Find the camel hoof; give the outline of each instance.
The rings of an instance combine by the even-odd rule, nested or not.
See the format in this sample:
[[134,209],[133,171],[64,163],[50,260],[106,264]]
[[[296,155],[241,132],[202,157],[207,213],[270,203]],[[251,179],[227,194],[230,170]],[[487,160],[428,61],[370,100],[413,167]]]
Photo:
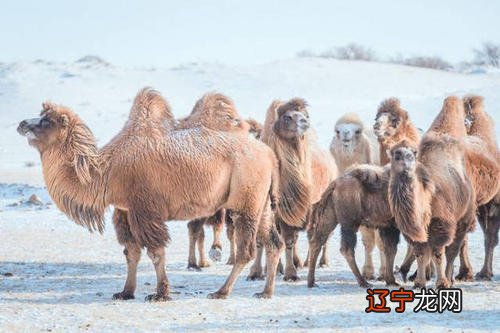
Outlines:
[[364,288],[365,289],[369,289],[373,287],[374,286],[370,283],[369,283],[365,280],[366,281],[362,281],[358,283],[360,287]]
[[415,282],[413,288],[414,289],[418,290],[426,288],[426,283],[419,283]]
[[207,295],[207,298],[210,299],[225,299],[227,298],[227,294],[225,294],[218,292],[213,292],[215,293],[211,293]]
[[264,292],[259,292],[261,293],[256,293],[252,296],[255,298],[264,299],[268,299],[272,298],[272,294],[271,294]]
[[209,251],[209,256],[212,261],[216,262],[220,262],[222,258],[222,250],[217,247],[212,247]]
[[380,275],[375,279],[378,281],[385,281],[385,279],[384,275],[380,274],[382,275]]
[[200,261],[198,266],[200,267],[198,268],[203,268],[210,267],[210,263],[207,261]]
[[362,274],[362,277],[367,280],[375,280],[375,276],[373,272],[365,272],[365,270]]
[[296,282],[300,280],[300,278],[296,275],[288,274],[290,275],[285,275],[283,278],[284,281],[292,282]]
[[494,275],[490,272],[480,271],[475,275],[475,279],[477,280],[484,281],[491,281],[493,276]]
[[226,263],[226,265],[234,265],[234,259],[233,258],[229,258]]
[[466,282],[470,282],[474,281],[474,277],[471,271],[467,270],[466,270],[459,272],[455,277],[455,279],[458,281]]
[[386,286],[389,287],[400,287],[400,284],[395,281],[389,281],[391,282],[386,282]]
[[187,269],[190,270],[202,271],[201,267],[199,265],[195,264],[188,264]]
[[329,267],[328,263],[319,263],[318,266],[318,268],[327,268]]
[[127,293],[122,291],[122,292],[117,293],[113,294],[112,299],[115,300],[126,300],[135,299],[135,298],[134,294]]
[[319,287],[318,284],[314,283],[315,282],[309,283],[308,281],[307,287],[310,288],[317,288]]
[[451,284],[449,280],[447,279],[441,279],[436,282],[436,289],[443,289],[450,288],[451,286]]
[[261,273],[255,273],[248,275],[246,279],[247,281],[264,280],[265,278],[265,276]]
[[152,302],[163,302],[172,300],[170,296],[166,295],[161,295],[154,293],[156,294],[151,294],[145,297],[145,301]]

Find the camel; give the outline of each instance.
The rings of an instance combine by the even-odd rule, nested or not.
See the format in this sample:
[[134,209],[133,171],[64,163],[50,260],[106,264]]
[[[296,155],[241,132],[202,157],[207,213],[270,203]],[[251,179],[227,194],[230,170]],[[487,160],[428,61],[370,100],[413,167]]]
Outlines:
[[[468,174],[472,181],[476,196],[476,203],[478,207],[478,220],[485,237],[485,259],[482,270],[476,274],[476,278],[488,280],[493,276],[492,268],[493,250],[498,240],[499,218],[495,208],[498,204],[500,196],[500,155],[496,140],[493,120],[484,110],[484,102],[482,96],[470,95],[464,97],[463,101],[466,118],[465,124],[467,132],[466,143],[466,158]],[[467,242],[466,238],[460,254],[460,269],[456,278],[460,280],[469,281],[473,280],[472,268],[468,259]]]
[[[412,143],[417,146],[420,141],[420,135],[418,130],[411,121],[408,113],[401,105],[399,99],[393,97],[382,101],[377,111],[375,122],[373,128],[380,145],[380,159],[381,165],[387,165],[390,161],[390,151],[392,147],[404,140]],[[408,245],[405,257],[399,271],[405,282],[408,273],[415,259],[411,245]],[[430,276],[433,269],[430,265],[428,275]],[[412,281],[416,275],[416,271],[410,278]]]
[[361,273],[356,262],[355,253],[355,248],[357,240],[356,233],[361,225],[378,229],[380,237],[384,247],[385,264],[385,271],[381,273],[388,286],[397,286],[393,271],[394,261],[399,240],[399,231],[396,227],[390,210],[388,198],[389,166],[383,166],[363,164],[350,167],[325,190],[320,201],[315,204],[311,214],[309,246],[310,256],[310,261],[307,284],[309,288],[315,287],[315,265],[321,248],[339,223],[341,227],[341,245],[340,250],[352,271],[360,287],[368,289],[371,285]]
[[464,151],[459,141],[445,134],[436,134],[431,128],[422,139],[419,149],[419,154],[417,160],[417,148],[405,141],[395,146],[391,151],[391,172],[389,188],[389,197],[391,210],[394,215],[396,224],[403,235],[413,246],[418,265],[416,278],[414,284],[416,288],[426,288],[426,269],[431,257],[436,267],[437,275],[436,288],[450,288],[453,281],[453,263],[462,245],[466,233],[472,231],[475,221],[475,200],[472,185],[467,175],[464,159]]
[[[322,193],[337,174],[335,162],[329,152],[320,149],[315,142],[314,134],[310,126],[309,114],[306,101],[300,98],[294,98],[286,102],[273,101],[267,111],[262,137],[262,141],[269,145],[275,153],[278,159],[280,167],[280,200],[275,212],[275,217],[286,246],[286,260],[284,274],[284,281],[298,281],[297,269],[303,265],[298,255],[297,246],[298,231],[307,227],[307,217],[313,204],[320,199]],[[248,279],[259,279],[263,276],[259,253],[252,267]]]
[[391,148],[395,145],[404,140],[414,143],[418,145],[420,139],[420,135],[417,128],[412,123],[409,117],[408,112],[401,107],[400,102],[397,98],[390,98],[383,101],[378,108],[374,126],[374,131],[380,143],[380,159],[381,165],[387,165],[390,161],[390,157],[389,153]]
[[[237,132],[244,132],[246,131],[255,136],[259,135],[262,127],[257,121],[250,119],[246,121],[241,120],[233,101],[222,93],[211,92],[202,96],[195,104],[190,114],[186,117],[179,120],[176,127],[179,129],[184,129],[202,126],[216,131]],[[209,263],[206,258],[204,248],[204,233],[203,226],[206,225],[212,226],[214,235],[212,244],[209,253],[210,258],[215,261],[220,261],[222,256],[222,245],[220,237],[227,214],[225,210],[221,210],[212,216],[194,219],[187,224],[189,235],[189,244],[188,267],[199,271],[204,267],[208,267]],[[234,241],[231,235],[231,250],[232,262],[234,262]],[[198,264],[196,258],[196,246],[198,246],[199,258]],[[227,222],[231,218],[227,215]]]
[[[422,139],[419,148],[418,161],[415,154],[407,153],[416,150],[412,144],[402,144],[393,148],[391,166],[391,182],[389,192],[391,207],[397,225],[405,237],[413,246],[418,266],[415,287],[426,287],[425,269],[432,258],[437,270],[436,288],[449,288],[453,282],[453,263],[463,244],[467,233],[473,230],[475,221],[476,200],[474,187],[467,164],[467,145],[464,139],[466,135],[465,114],[462,100],[454,95],[445,99],[441,110]],[[430,192],[433,187],[432,193],[428,194],[423,190],[427,185]],[[444,255],[447,261],[445,270]],[[399,152],[398,160],[394,156]]]
[[[352,113],[348,113],[339,118],[335,125],[335,135],[332,140],[330,147],[330,151],[335,159],[338,168],[339,174],[344,173],[347,168],[355,164],[371,164],[380,165],[380,149],[379,144],[372,132],[365,128],[363,123],[357,114]],[[383,245],[376,229],[360,226],[360,230],[365,251],[365,261],[362,272],[363,276],[367,279],[374,279],[374,271],[372,253],[376,244],[380,252],[380,260],[379,279],[383,279],[383,273],[385,270],[385,257],[383,254]],[[320,267],[323,261],[320,258]]]
[[235,226],[235,235],[238,245],[235,264],[228,278],[219,290],[208,295],[209,298],[226,298],[233,288],[236,279],[248,262],[254,257],[256,238],[264,243],[269,267],[275,267],[268,274],[264,291],[254,296],[270,297],[274,290],[275,270],[282,244],[274,225],[269,217],[271,197],[278,199],[279,180],[276,158],[269,147],[247,135],[214,131],[207,128],[176,129],[175,119],[167,102],[159,93],[149,88],[140,90],[135,98],[129,117],[122,130],[105,146],[98,150],[93,134],[77,115],[69,108],[51,103],[42,103],[43,110],[39,118],[23,120],[17,129],[40,153],[45,181],[48,191],[57,207],[76,223],[93,230],[103,231],[105,209],[112,204],[115,208],[113,219],[118,241],[125,247],[124,253],[127,261],[127,278],[123,291],[114,294],[112,298],[124,300],[134,298],[137,266],[143,247],[154,264],[157,278],[156,293],[146,296],[147,301],[169,301],[169,284],[165,270],[165,247],[170,237],[164,221],[183,220],[212,215],[221,208],[229,210]]

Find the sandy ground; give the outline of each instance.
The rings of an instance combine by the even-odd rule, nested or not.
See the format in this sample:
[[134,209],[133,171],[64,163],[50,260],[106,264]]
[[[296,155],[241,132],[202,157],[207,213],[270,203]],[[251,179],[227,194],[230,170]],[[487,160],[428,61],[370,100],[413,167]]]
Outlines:
[[[126,267],[122,249],[116,241],[109,215],[105,235],[91,234],[71,222],[51,204],[43,185],[38,154],[14,130],[21,119],[36,116],[41,101],[47,98],[73,106],[93,130],[102,145],[123,125],[135,92],[144,85],[154,85],[170,99],[178,116],[188,113],[194,102],[203,92],[215,89],[228,93],[241,107],[242,113],[262,120],[267,106],[272,98],[287,98],[297,95],[306,97],[311,102],[312,116],[320,141],[325,147],[331,138],[334,121],[344,112],[357,110],[367,123],[372,121],[376,107],[382,99],[393,95],[400,96],[418,127],[426,128],[439,108],[444,95],[451,93],[461,94],[472,91],[484,94],[491,114],[499,122],[498,111],[500,76],[493,74],[477,76],[417,69],[390,65],[313,60],[286,61],[249,68],[192,64],[166,70],[103,68],[98,65],[34,63],[0,65],[0,121],[1,125],[0,160],[0,331],[160,331],[286,331],[335,330],[395,332],[492,331],[500,329],[500,268],[498,261],[500,250],[496,249],[494,267],[496,275],[492,282],[457,283],[463,291],[463,313],[413,313],[410,308],[405,314],[368,314],[363,311],[367,307],[366,291],[358,287],[352,274],[339,252],[338,229],[331,240],[330,267],[316,271],[319,288],[309,289],[305,286],[306,269],[300,272],[301,281],[287,284],[278,276],[275,298],[261,301],[250,297],[263,288],[263,281],[247,282],[248,267],[237,282],[233,294],[226,300],[208,300],[205,295],[218,289],[231,269],[226,265],[228,244],[224,238],[223,261],[199,272],[187,269],[187,228],[184,222],[168,223],[173,240],[167,249],[167,271],[172,287],[173,301],[159,304],[145,302],[144,297],[154,291],[155,275],[149,259],[144,253],[139,269],[136,299],[129,301],[112,301],[112,294],[121,290],[125,279]],[[483,258],[483,236],[479,227],[470,237],[470,253],[474,271],[480,270]],[[25,202],[33,192],[41,198],[43,205],[35,206]],[[395,264],[401,263],[406,245],[402,242]],[[305,237],[301,234],[300,249],[304,258],[307,248]],[[363,262],[362,245],[357,246],[358,265]],[[207,251],[212,233],[207,232]],[[375,286],[383,287],[382,282],[374,282]]]

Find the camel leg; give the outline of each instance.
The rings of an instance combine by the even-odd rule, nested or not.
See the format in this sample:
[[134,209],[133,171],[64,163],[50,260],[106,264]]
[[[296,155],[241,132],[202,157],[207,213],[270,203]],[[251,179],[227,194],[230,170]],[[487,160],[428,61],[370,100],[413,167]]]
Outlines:
[[[410,270],[412,265],[415,260],[415,257],[412,245],[409,243],[407,243],[407,248],[404,260],[400,267],[399,272],[401,275],[404,282],[406,282],[408,273]],[[413,276],[413,280],[415,279],[416,275],[416,273],[414,278]]]
[[417,243],[412,246],[416,261],[417,261],[417,275],[414,281],[414,288],[426,288],[426,269],[429,264],[431,260],[431,251],[427,244]]
[[328,261],[329,263],[328,254],[328,240],[323,244],[322,249],[322,254],[320,258],[319,264],[318,264],[320,268],[328,267]]
[[284,280],[287,281],[298,281],[299,279],[296,268],[294,262],[294,252],[295,246],[297,239],[297,233],[298,233],[296,229],[287,225],[287,224],[280,220],[280,228],[285,244],[286,248],[285,252],[286,256]]
[[255,260],[250,269],[250,272],[248,276],[247,275],[247,280],[263,280],[264,276],[262,267],[262,263],[263,247],[261,242],[258,238],[257,243],[257,252]]
[[466,234],[460,249],[460,265],[459,272],[455,278],[459,281],[473,281],[474,278],[473,273],[472,266],[469,259],[468,250],[468,238]]
[[205,233],[203,228],[203,224],[202,223],[197,241],[197,243],[199,254],[199,260],[198,265],[200,268],[209,267],[210,265],[207,259],[206,258],[204,246]]
[[[437,246],[432,249],[433,260],[436,268],[437,279],[436,282],[436,289],[450,288],[452,284],[451,279],[447,276],[446,272],[449,266],[451,261],[451,270],[453,269],[453,265],[454,257],[452,260],[446,255],[447,259],[447,263],[445,263],[445,248],[442,246]],[[458,252],[456,251],[455,258]],[[452,273],[448,276],[452,276]]]
[[256,245],[256,237],[258,224],[259,220],[253,219],[243,215],[235,213],[231,213],[231,217],[234,225],[234,235],[237,249],[236,250],[235,262],[229,276],[228,277],[225,282],[218,291],[208,295],[208,298],[215,299],[225,299],[232,290],[237,278],[248,262],[255,257]]
[[394,227],[390,227],[386,228],[382,228],[377,231],[378,237],[380,237],[380,241],[382,244],[384,251],[381,252],[385,258],[384,259],[385,264],[384,269],[386,271],[381,272],[384,277],[387,286],[399,286],[395,279],[394,274],[393,265],[394,267],[394,261],[397,251],[397,246],[399,242],[399,235],[400,233],[398,229]]
[[309,237],[309,251],[308,260],[309,258],[308,273],[307,284],[309,288],[315,287],[315,274],[316,264],[321,248],[325,246],[331,234],[334,230],[337,225],[337,223],[333,221],[319,221],[314,230],[311,229],[308,231],[310,235]]
[[[197,264],[196,255],[196,245],[198,244],[200,255],[200,262],[201,260],[201,255],[204,255],[203,251],[199,248],[203,249],[203,242],[204,236],[203,225],[206,219],[196,219],[191,221],[187,224],[189,236],[189,246],[188,265],[188,269],[191,268],[195,269],[199,271],[201,270],[200,266]],[[203,233],[203,238],[201,241],[201,247],[200,242],[201,233]]]
[[[481,280],[491,280],[493,276],[493,266],[492,268],[494,250],[499,241],[500,217],[500,211],[495,207],[493,203],[491,203],[486,206],[479,207],[478,211],[479,213],[479,220],[484,236],[485,257],[482,269],[476,275],[476,279]],[[491,209],[497,209],[491,216],[489,210]]]
[[355,248],[357,240],[356,234],[356,230],[351,227],[347,227],[342,224],[341,231],[341,246],[340,251],[346,260],[351,270],[355,276],[357,280],[359,286],[363,288],[370,288],[371,286],[361,274],[357,265],[355,257]]
[[141,250],[140,246],[136,243],[127,243],[123,252],[126,258],[127,264],[127,276],[125,284],[122,292],[116,293],[113,295],[113,299],[126,300],[135,298],[134,294],[136,289],[136,283],[137,269],[138,263],[140,259],[141,254]]
[[362,237],[362,242],[364,246],[365,252],[365,260],[364,265],[362,271],[363,278],[367,280],[375,279],[374,272],[374,268],[372,255],[375,245],[375,229],[366,227],[364,226],[360,226],[359,229],[361,233]]
[[258,237],[265,247],[266,255],[266,281],[264,289],[262,292],[254,294],[254,297],[261,298],[271,298],[274,293],[278,260],[282,249],[284,248],[284,244],[278,232],[269,206],[267,214],[264,214],[259,230]]
[[[298,232],[296,232],[295,235],[294,245],[293,254],[293,262],[296,269],[300,269],[304,267],[304,264],[300,258],[301,257],[297,254],[299,253],[298,248]],[[307,258],[306,259],[307,261]]]
[[122,292],[116,293],[113,295],[113,299],[125,300],[134,299],[134,295],[136,288],[136,283],[137,267],[141,254],[141,248],[134,239],[130,231],[130,228],[126,211],[115,209],[113,213],[113,222],[118,241],[121,244],[125,247],[123,252],[126,258],[127,264],[127,278]]
[[[376,279],[380,281],[385,280],[385,274],[384,276],[386,269],[386,257],[384,253],[385,249],[384,244],[385,244],[381,239],[380,233],[377,229],[374,231],[375,237],[375,242],[376,246],[378,249],[380,260],[379,275]],[[399,241],[399,232],[396,244],[396,248]]]
[[165,266],[166,263],[165,258],[165,247],[158,247],[156,248],[148,248],[147,253],[151,259],[154,265],[156,273],[157,280],[157,284],[156,293],[146,296],[145,300],[148,301],[154,302],[171,300],[171,297],[169,295],[169,283],[166,275]]
[[226,213],[226,233],[230,244],[229,257],[226,263],[226,264],[231,265],[233,265],[235,261],[236,251],[236,245],[234,237],[234,225],[229,214],[230,213]]
[[220,236],[222,232],[225,221],[225,217],[226,213],[223,209],[217,211],[215,215],[211,218],[213,231],[213,242],[209,252],[209,258],[215,262],[220,262],[222,257],[222,244],[220,240]]

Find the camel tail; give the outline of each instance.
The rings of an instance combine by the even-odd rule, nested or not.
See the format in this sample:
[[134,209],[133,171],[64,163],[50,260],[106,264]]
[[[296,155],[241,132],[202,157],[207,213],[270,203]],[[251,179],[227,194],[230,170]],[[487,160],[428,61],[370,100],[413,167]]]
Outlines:
[[[323,193],[321,199],[317,203],[313,205],[312,211],[309,220],[308,229],[315,230],[322,221],[326,218],[325,214],[328,208],[335,212],[335,204],[333,198],[334,190],[335,192],[336,183],[334,180]],[[336,219],[336,215],[335,213],[331,215],[334,221],[328,221],[328,223],[334,223],[335,225],[338,223]]]

